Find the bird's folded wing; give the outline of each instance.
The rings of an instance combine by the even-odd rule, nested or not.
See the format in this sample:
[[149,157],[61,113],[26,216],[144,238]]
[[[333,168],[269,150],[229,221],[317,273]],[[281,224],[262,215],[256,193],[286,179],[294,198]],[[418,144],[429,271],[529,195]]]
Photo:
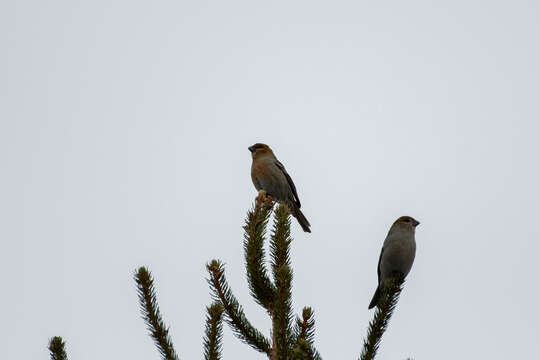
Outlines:
[[381,279],[381,263],[384,250],[384,246],[381,250],[381,251],[377,267],[378,282],[380,283]]
[[300,209],[301,205],[297,192],[295,185],[292,179],[285,169],[284,165],[280,162],[276,160],[276,166],[282,171],[285,176],[294,196],[296,204]]

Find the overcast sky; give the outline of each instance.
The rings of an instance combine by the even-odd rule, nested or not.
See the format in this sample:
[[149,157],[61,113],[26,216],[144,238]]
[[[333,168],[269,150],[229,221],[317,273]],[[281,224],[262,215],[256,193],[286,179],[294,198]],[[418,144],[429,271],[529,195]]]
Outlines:
[[[205,307],[210,301],[204,264],[213,258],[224,260],[230,284],[252,322],[268,335],[271,321],[248,294],[242,249],[244,217],[256,194],[249,175],[251,160],[247,147],[256,142],[268,142],[293,178],[313,233],[307,235],[293,222],[294,310],[310,304],[316,312],[316,344],[324,359],[357,359],[371,314],[367,307],[377,283],[376,268],[380,248],[390,226],[399,215],[411,215],[418,219],[416,259],[388,331],[383,338],[379,359],[531,359],[537,356],[540,339],[539,270],[540,4],[536,1],[451,1],[444,5],[429,1],[101,1],[47,1],[3,0],[0,5],[0,242],[0,270],[2,274],[0,337],[3,359],[47,359],[47,339],[58,334],[65,338],[70,359],[160,359],[140,316],[132,272],[139,266],[148,265],[155,277],[161,309],[181,359],[201,359]],[[265,359],[239,341],[224,327],[224,359]]]

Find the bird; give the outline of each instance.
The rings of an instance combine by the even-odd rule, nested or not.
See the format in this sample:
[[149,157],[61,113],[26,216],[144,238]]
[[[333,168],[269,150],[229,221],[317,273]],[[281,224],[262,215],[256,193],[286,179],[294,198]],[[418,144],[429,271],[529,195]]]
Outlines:
[[415,229],[421,223],[409,216],[402,216],[397,219],[391,227],[385,240],[380,254],[377,268],[378,282],[377,288],[369,305],[368,310],[378,305],[380,299],[382,294],[384,281],[391,277],[396,273],[404,278],[407,276],[411,269],[414,261],[416,249],[415,234]]
[[310,224],[300,209],[301,205],[294,182],[286,170],[283,164],[278,160],[269,146],[262,143],[257,143],[247,148],[252,154],[251,178],[255,187],[259,192],[264,191],[267,195],[279,202],[285,204],[289,209],[291,213],[298,221],[304,232],[311,233]]

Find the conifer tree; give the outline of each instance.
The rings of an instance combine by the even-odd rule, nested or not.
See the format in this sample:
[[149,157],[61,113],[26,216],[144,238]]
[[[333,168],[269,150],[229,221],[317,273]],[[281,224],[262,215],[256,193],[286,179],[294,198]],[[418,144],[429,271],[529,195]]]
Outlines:
[[[255,302],[261,306],[271,319],[272,326],[271,333],[266,335],[251,324],[229,285],[225,276],[225,265],[218,260],[211,260],[207,265],[208,276],[207,280],[211,290],[212,304],[207,307],[206,324],[204,339],[204,356],[206,360],[218,360],[222,358],[222,322],[225,321],[237,338],[259,352],[263,353],[271,360],[317,360],[322,359],[314,344],[315,330],[314,311],[309,307],[304,307],[301,316],[294,317],[292,310],[292,281],[293,275],[290,259],[290,247],[292,239],[290,235],[290,212],[286,205],[274,205],[273,201],[260,193],[252,209],[248,212],[244,228],[244,249],[246,273],[249,290]],[[151,273],[143,266],[136,271],[135,277],[142,316],[163,360],[179,360],[165,324],[160,313]],[[404,284],[404,280],[400,274],[396,275],[384,284],[381,299],[370,323],[359,360],[370,360],[375,358],[383,334],[386,330]],[[67,360],[62,339],[56,336],[50,341],[51,360]],[[264,246],[269,220],[273,213],[274,217],[269,239],[269,269]]]

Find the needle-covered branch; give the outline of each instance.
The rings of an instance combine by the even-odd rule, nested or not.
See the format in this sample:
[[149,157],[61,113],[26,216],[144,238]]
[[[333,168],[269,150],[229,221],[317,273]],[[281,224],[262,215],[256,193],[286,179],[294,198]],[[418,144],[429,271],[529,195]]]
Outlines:
[[56,336],[51,339],[50,339],[48,348],[50,352],[50,356],[51,360],[68,360],[67,355],[65,351],[65,343],[61,337],[57,336]]
[[211,306],[207,307],[206,328],[204,342],[204,350],[205,360],[221,360],[222,340],[222,320],[223,308],[220,302],[214,302]]
[[156,345],[161,355],[164,360],[178,360],[178,357],[168,333],[168,329],[162,320],[158,305],[153,283],[153,279],[150,272],[144,267],[140,267],[135,274],[134,278],[137,284],[137,290],[139,298],[141,314],[147,325],[148,330]]
[[265,353],[269,356],[271,355],[271,348],[270,343],[262,333],[252,326],[246,317],[241,306],[230,289],[225,277],[223,264],[216,260],[212,260],[207,266],[210,277],[208,281],[213,293],[214,300],[221,302],[226,314],[226,320],[237,337],[258,351]]
[[275,212],[275,216],[270,244],[270,251],[272,262],[272,267],[275,284],[277,291],[275,300],[273,306],[272,318],[273,322],[273,331],[275,359],[282,360],[287,360],[292,349],[290,342],[292,315],[292,302],[291,298],[292,270],[290,266],[290,245],[292,240],[290,236],[290,224],[289,209],[284,205],[279,205]]
[[293,358],[298,360],[302,359],[311,360],[321,359],[320,356],[314,346],[315,322],[313,310],[309,307],[304,307],[301,320],[298,316],[296,319],[296,323],[293,332],[293,339],[294,343],[293,354]]
[[364,341],[363,348],[360,356],[360,360],[370,360],[374,359],[381,342],[382,336],[386,330],[391,317],[399,299],[399,296],[403,288],[404,281],[403,277],[399,275],[395,275],[383,284],[382,294],[372,320],[370,322],[368,329],[367,335]]
[[265,265],[265,260],[264,243],[267,225],[272,209],[272,203],[257,199],[254,208],[248,212],[246,221],[244,239],[244,248],[248,283],[251,293],[255,300],[269,312],[272,312],[272,306],[276,292],[275,286],[268,277]]
[[313,343],[315,330],[315,322],[313,310],[309,307],[304,307],[302,313],[302,319],[299,317],[296,318],[296,322],[295,327],[293,332],[296,344],[302,339],[306,341],[311,344]]

